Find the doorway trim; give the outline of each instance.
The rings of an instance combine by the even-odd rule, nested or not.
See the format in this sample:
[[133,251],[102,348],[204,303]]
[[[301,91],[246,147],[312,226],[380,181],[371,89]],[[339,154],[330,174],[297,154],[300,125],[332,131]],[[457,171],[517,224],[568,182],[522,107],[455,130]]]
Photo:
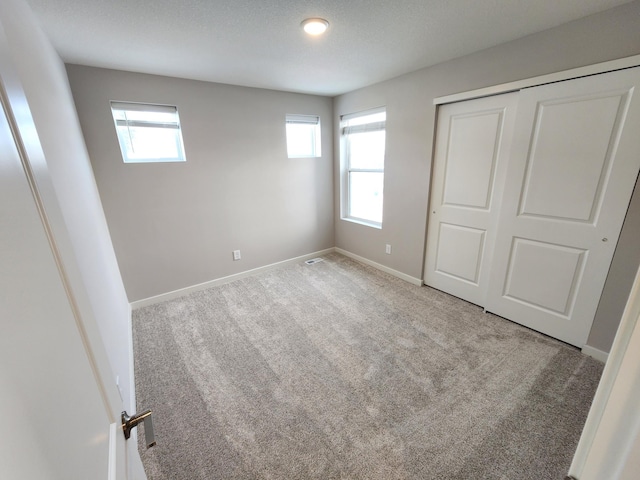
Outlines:
[[634,442],[640,431],[640,424],[637,412],[637,406],[640,402],[640,379],[638,361],[640,356],[640,270],[639,269],[607,362],[604,370],[571,465],[569,474],[584,480],[603,478],[618,479],[630,455]]
[[549,74],[529,78],[474,90],[438,97],[433,100],[433,105],[439,105],[489,96],[520,90],[526,88],[593,75],[640,66],[640,54],[628,57],[571,69]]

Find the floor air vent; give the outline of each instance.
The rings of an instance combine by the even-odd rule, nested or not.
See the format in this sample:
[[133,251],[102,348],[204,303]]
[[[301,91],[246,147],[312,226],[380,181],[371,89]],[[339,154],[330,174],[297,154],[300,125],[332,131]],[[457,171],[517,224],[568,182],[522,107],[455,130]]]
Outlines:
[[306,261],[304,262],[308,265],[312,265],[316,263],[322,262],[324,260],[321,258],[314,258]]

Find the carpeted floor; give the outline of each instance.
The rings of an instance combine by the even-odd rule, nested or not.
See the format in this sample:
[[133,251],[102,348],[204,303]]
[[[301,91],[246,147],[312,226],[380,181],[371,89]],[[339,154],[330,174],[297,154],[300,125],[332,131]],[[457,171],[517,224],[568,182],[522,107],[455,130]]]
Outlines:
[[139,408],[153,408],[157,446],[140,452],[150,480],[243,479],[507,479],[530,480],[563,479],[569,466],[603,367],[576,349],[488,313],[480,308],[430,288],[415,286],[335,253],[314,265],[293,265],[134,311],[135,374]]

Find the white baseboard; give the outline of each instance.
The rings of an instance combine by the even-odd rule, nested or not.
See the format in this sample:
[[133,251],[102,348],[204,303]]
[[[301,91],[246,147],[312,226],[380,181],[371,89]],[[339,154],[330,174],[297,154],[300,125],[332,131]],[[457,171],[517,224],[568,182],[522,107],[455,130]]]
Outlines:
[[337,247],[336,246],[335,252],[339,253],[360,262],[373,267],[377,269],[413,284],[418,286],[422,286],[423,284],[422,280],[408,275],[375,262]]
[[228,283],[239,279],[285,266],[286,265],[296,263],[313,258],[334,252],[335,248],[331,248],[308,254],[294,258],[279,262],[249,270],[210,281],[176,290],[130,303],[133,310],[170,300],[186,295],[190,293],[203,290],[211,287]]
[[264,266],[242,272],[169,292],[130,303],[132,310],[141,308],[174,299],[191,293],[227,283],[259,273],[264,272],[313,258],[331,253],[336,252],[390,274],[396,277],[418,286],[423,286],[422,280],[408,275],[342,249],[336,247],[323,250]]
[[609,353],[600,350],[595,348],[588,345],[584,345],[582,349],[582,353],[586,355],[590,356],[604,363],[608,360]]

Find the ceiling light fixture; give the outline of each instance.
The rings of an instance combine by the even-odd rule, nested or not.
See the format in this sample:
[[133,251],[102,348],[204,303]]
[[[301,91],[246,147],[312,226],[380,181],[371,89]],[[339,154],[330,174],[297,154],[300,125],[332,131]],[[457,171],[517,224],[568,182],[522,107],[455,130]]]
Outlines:
[[309,18],[304,20],[301,24],[305,32],[311,35],[320,35],[326,31],[330,23],[326,20],[321,18]]

